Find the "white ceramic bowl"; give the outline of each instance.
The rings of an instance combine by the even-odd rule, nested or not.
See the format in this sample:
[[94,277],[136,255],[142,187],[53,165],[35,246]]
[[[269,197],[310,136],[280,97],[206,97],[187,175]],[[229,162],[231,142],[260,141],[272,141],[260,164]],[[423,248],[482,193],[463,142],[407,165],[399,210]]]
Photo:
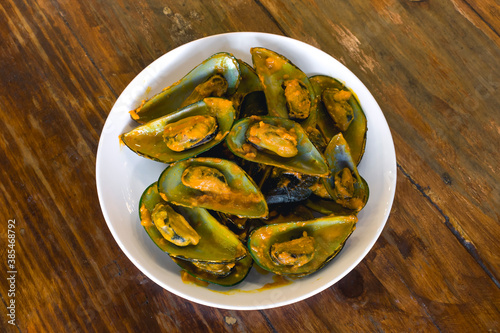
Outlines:
[[[103,214],[111,233],[128,258],[149,278],[167,290],[188,300],[210,306],[228,309],[250,310],[278,307],[302,300],[316,294],[333,285],[353,269],[371,249],[382,231],[389,215],[395,193],[396,179],[396,163],[394,146],[389,128],[380,108],[368,90],[354,74],[331,56],[312,46],[290,38],[269,34],[245,32],[223,34],[200,39],[181,46],[167,53],[148,66],[130,83],[117,100],[107,119],[102,132],[97,153],[96,176],[98,194]],[[243,282],[231,288],[217,286],[201,287],[181,280],[179,267],[151,241],[139,222],[138,209],[140,196],[146,187],[157,180],[166,165],[140,157],[119,143],[119,135],[137,126],[127,113],[138,106],[143,99],[150,97],[181,78],[197,65],[215,53],[226,51],[251,64],[250,48],[258,46],[273,50],[287,57],[308,75],[322,74],[334,77],[342,81],[357,94],[368,121],[366,152],[359,166],[359,172],[369,185],[370,195],[368,203],[360,213],[357,227],[339,255],[321,270],[314,274],[280,287],[260,290],[266,283],[273,283],[272,274],[260,274],[254,267]]]

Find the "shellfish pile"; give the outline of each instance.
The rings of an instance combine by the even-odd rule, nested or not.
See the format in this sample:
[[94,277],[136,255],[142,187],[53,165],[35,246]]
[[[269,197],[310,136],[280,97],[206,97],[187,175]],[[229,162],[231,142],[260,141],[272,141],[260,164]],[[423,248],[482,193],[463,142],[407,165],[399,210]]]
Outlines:
[[368,184],[359,174],[357,168],[365,149],[367,121],[355,94],[335,78],[322,75],[308,76],[284,56],[268,49],[256,47],[250,49],[252,66],[226,52],[215,53],[175,83],[129,112],[139,126],[120,136],[121,142],[140,156],[165,163],[165,169],[157,180],[145,189],[140,200],[139,214],[141,223],[153,242],[187,272],[199,279],[224,286],[233,286],[245,278],[254,263],[275,274],[300,277],[315,273],[337,255],[355,228],[358,214],[367,202],[369,194]]

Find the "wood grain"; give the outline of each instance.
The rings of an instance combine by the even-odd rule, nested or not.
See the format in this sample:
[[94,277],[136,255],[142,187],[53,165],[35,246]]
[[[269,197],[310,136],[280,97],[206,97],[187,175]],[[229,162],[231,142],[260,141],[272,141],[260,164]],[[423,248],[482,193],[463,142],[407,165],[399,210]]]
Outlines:
[[[110,2],[91,0],[82,2],[53,0],[19,1],[7,0],[0,3],[0,177],[0,244],[7,244],[7,220],[16,220],[16,326],[7,324],[8,284],[0,283],[3,316],[0,331],[13,332],[224,332],[370,332],[374,331],[481,332],[500,330],[500,260],[499,256],[500,156],[498,152],[500,100],[496,93],[500,85],[500,53],[498,7],[494,0],[408,1],[383,0],[329,1],[195,1],[121,0]],[[95,187],[95,154],[104,122],[119,94],[144,67],[169,50],[204,36],[234,31],[260,31],[289,36],[316,46],[340,60],[364,82],[379,103],[391,128],[397,152],[398,178],[396,198],[386,228],[368,256],[341,281],[318,295],[293,305],[262,311],[227,311],[191,303],[162,289],[140,272],[119,249],[102,216]],[[0,274],[2,282],[8,277],[4,264]],[[7,257],[6,245],[0,251],[3,263]]]

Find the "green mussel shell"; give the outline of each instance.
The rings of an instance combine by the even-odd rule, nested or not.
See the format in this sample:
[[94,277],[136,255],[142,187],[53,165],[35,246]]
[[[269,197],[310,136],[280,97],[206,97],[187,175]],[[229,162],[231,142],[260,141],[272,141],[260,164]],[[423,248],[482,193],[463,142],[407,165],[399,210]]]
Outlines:
[[[120,136],[121,141],[129,148],[136,153],[147,158],[165,163],[169,163],[195,156],[211,148],[221,142],[229,132],[233,124],[235,117],[235,110],[231,101],[221,98],[206,98],[203,100],[185,107],[173,113],[139,126],[132,130]],[[166,125],[194,115],[209,115],[216,118],[218,126],[218,133],[210,140],[199,146],[180,152],[174,151],[168,148],[163,139],[163,133]]]
[[180,247],[173,244],[164,239],[161,234],[151,220],[151,212],[158,203],[171,204],[164,201],[158,191],[157,182],[149,185],[140,198],[139,211],[140,221],[147,233],[156,245],[171,256],[184,260],[192,261],[222,263],[227,263],[234,262],[245,257],[248,253],[246,249],[236,235],[225,226],[220,223],[206,210],[202,208],[191,208],[172,206],[177,212],[184,216],[194,229],[201,237],[197,245],[191,245]]
[[[360,176],[355,163],[351,155],[349,146],[341,133],[339,133],[332,138],[325,151],[325,156],[331,169],[331,176],[328,178],[322,179],[326,189],[333,199],[335,201],[343,207],[356,211],[360,211],[367,203],[369,195],[369,188],[367,182]],[[354,180],[352,197],[348,199],[342,199],[338,197],[338,191],[335,191],[335,175],[340,172],[345,168],[349,169]]]
[[165,89],[151,98],[145,101],[137,108],[130,112],[131,118],[142,124],[179,110],[184,102],[191,94],[197,86],[206,81],[213,75],[218,74],[224,77],[228,84],[227,92],[225,97],[230,97],[235,93],[239,85],[241,78],[238,60],[230,54],[225,52],[221,52],[215,54],[197,66],[181,79]]
[[242,60],[238,59],[240,70],[241,76],[241,80],[237,90],[231,97],[231,99],[233,102],[235,109],[239,110],[246,96],[254,92],[263,91],[262,85],[254,69],[248,64]]
[[[352,95],[348,101],[353,110],[353,119],[347,130],[343,132],[343,135],[350,147],[352,157],[357,166],[360,162],[365,150],[367,130],[367,119],[354,92],[351,91]],[[322,102],[318,103],[317,118],[317,124],[320,130],[328,142],[339,132],[330,116],[326,110]],[[339,81],[331,77],[322,75],[317,75],[309,78],[316,94],[319,99],[324,89],[332,88],[349,91],[351,90]]]
[[259,47],[255,47],[250,50],[254,67],[261,81],[266,98],[269,115],[285,118],[290,118],[285,95],[284,82],[290,80],[298,80],[306,88],[308,97],[311,103],[309,110],[303,110],[309,114],[315,106],[314,103],[315,95],[312,87],[306,74],[285,57],[273,51]]
[[[269,116],[253,116],[237,121],[228,135],[226,141],[229,149],[236,155],[244,159],[254,162],[275,166],[305,174],[326,177],[329,173],[328,166],[323,156],[315,147],[308,138],[300,124],[289,119]],[[282,157],[268,152],[264,150],[258,150],[253,154],[249,154],[244,145],[250,144],[247,141],[247,130],[254,124],[261,121],[267,124],[283,127],[287,130],[295,129],[298,138],[298,154],[293,157]]]
[[[346,241],[353,231],[357,222],[357,217],[353,215],[348,216],[331,216],[323,217],[308,221],[298,222],[291,222],[267,225],[254,230],[251,234],[248,241],[248,249],[256,264],[264,269],[280,275],[288,275],[298,277],[308,275],[314,273],[335,257],[339,253]],[[314,253],[311,260],[305,264],[300,266],[278,264],[271,256],[271,251],[273,244],[287,242],[301,237],[305,234],[315,240]]]
[[240,260],[236,261],[234,266],[231,271],[229,275],[220,277],[209,273],[200,269],[196,266],[190,261],[183,260],[176,258],[172,258],[174,262],[191,275],[203,281],[223,286],[233,286],[241,282],[248,274],[252,266],[253,261],[251,256],[246,256]]
[[[252,179],[237,165],[233,162],[218,158],[203,158],[199,157],[177,162],[169,166],[161,175],[158,182],[158,189],[164,199],[177,205],[189,207],[200,207],[238,216],[259,218],[268,216],[268,208],[264,197]],[[226,181],[229,188],[227,191],[219,191],[215,188],[209,192],[190,187],[185,185],[182,180],[184,171],[189,167],[195,167],[200,166],[214,168],[224,175]]]

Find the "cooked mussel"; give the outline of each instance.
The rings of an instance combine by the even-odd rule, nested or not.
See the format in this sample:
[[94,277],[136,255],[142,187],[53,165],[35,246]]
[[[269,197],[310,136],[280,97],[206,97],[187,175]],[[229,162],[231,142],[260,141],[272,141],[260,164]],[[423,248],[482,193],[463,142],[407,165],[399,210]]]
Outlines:
[[[176,206],[164,200],[159,194],[156,182],[146,188],[140,199],[139,210],[140,221],[149,236],[158,247],[169,254],[170,256],[190,261],[217,263],[232,263],[246,256],[247,252],[245,248],[241,243],[237,236],[232,233],[228,228],[221,224],[206,210],[202,208],[188,208]],[[176,244],[175,236],[166,235],[162,230],[162,225],[156,222],[163,219],[163,214],[156,216],[160,207],[168,207],[173,211],[176,219],[181,218],[188,223],[188,228],[193,229],[187,232],[183,229],[178,227],[178,221],[176,221],[174,227],[176,234],[184,238],[196,239],[188,244]]]
[[284,92],[288,113],[289,118],[294,119],[305,119],[309,116],[312,103],[311,97],[308,88],[301,80],[297,79],[288,79],[283,81],[283,86]]
[[231,192],[231,188],[230,188],[224,175],[219,169],[210,166],[204,165],[189,165],[183,172],[181,177],[181,181],[184,186],[201,191],[206,193],[208,192],[227,193]]
[[220,143],[230,131],[235,118],[235,111],[231,101],[221,98],[206,98],[203,100],[189,105],[173,113],[154,120],[138,127],[120,136],[121,141],[133,151],[142,156],[162,162],[169,163],[195,156],[207,150]]
[[314,273],[337,255],[355,228],[357,217],[353,215],[347,216],[329,216],[307,221],[273,224],[261,227],[253,231],[249,237],[248,246],[250,253],[257,264],[264,269],[280,275],[303,276]]
[[201,265],[191,261],[182,260],[178,258],[172,258],[175,263],[176,263],[189,274],[200,280],[224,286],[232,286],[237,284],[243,280],[248,274],[252,266],[253,261],[251,256],[247,256],[239,260],[229,264],[223,264]]
[[233,162],[217,158],[193,158],[170,165],[161,175],[158,182],[158,188],[161,195],[168,201],[178,205],[190,207],[201,207],[243,217],[266,217],[268,213],[268,208],[264,197],[251,178],[237,165]]
[[326,189],[334,201],[341,206],[356,212],[360,211],[366,204],[369,196],[369,190],[368,185],[364,179],[360,176],[356,166],[351,155],[349,146],[341,133],[333,137],[325,151],[325,156],[331,168],[331,176],[322,180]]
[[302,71],[285,57],[271,50],[260,47],[255,47],[250,50],[254,67],[261,81],[265,93],[269,115],[301,121],[309,117],[313,107],[316,107],[314,102],[315,96],[314,91],[306,74]]
[[168,87],[148,100],[144,100],[140,106],[130,112],[132,119],[142,124],[174,112],[183,107],[208,97],[221,97],[230,98],[236,91],[241,79],[239,64],[238,60],[230,54],[225,52],[215,54],[197,66],[184,77],[172,85]]
[[350,91],[335,89],[324,89],[321,96],[323,104],[331,117],[340,131],[344,132],[347,130],[353,119],[353,109],[349,103],[348,105],[348,100],[350,99],[352,94]]
[[196,232],[185,218],[174,210],[169,204],[159,202],[154,208],[150,215],[153,223],[163,237],[166,240],[178,246],[197,245],[200,239],[200,235]]
[[322,101],[318,103],[317,116],[317,125],[321,132],[329,143],[332,137],[341,132],[350,147],[352,157],[357,166],[363,156],[366,143],[367,127],[367,119],[355,94],[343,84],[337,80],[331,77],[322,75],[317,75],[309,78],[310,82],[314,89],[316,96]]
[[206,115],[197,115],[193,116],[187,117],[175,122],[166,125],[163,134],[163,139],[168,148],[176,152],[180,152],[194,148],[212,139],[216,135],[218,127],[217,120],[214,116]]
[[222,75],[216,74],[207,79],[206,81],[198,85],[186,99],[182,103],[179,108],[181,108],[191,104],[199,101],[207,97],[223,97],[226,93],[228,89],[228,83]]
[[242,119],[235,123],[226,140],[229,149],[236,155],[244,159],[254,162],[275,166],[305,174],[324,177],[329,174],[328,167],[323,156],[314,146],[308,138],[306,133],[299,124],[289,119],[269,116],[254,116]]
[[299,268],[312,260],[315,254],[316,243],[314,237],[308,236],[306,231],[304,231],[302,236],[291,240],[272,244],[270,251],[270,256],[275,263],[281,266],[290,266]]
[[247,134],[247,140],[259,148],[275,154],[282,157],[293,157],[298,154],[297,141],[298,138],[294,128],[288,130],[283,127],[274,125],[261,121],[255,123],[249,127]]

